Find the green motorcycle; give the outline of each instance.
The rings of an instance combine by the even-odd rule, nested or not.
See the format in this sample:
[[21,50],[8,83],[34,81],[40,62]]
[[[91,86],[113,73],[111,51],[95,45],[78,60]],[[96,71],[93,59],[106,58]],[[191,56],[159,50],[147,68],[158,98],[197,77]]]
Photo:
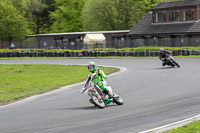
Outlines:
[[[88,78],[89,80],[85,86],[85,88],[84,88],[80,91],[81,95],[83,93],[88,94],[90,98],[89,97],[89,101],[92,105],[93,104],[101,109],[105,108],[105,106],[111,103],[116,103],[118,105],[123,105],[124,103],[123,99],[118,94],[114,93],[113,92],[113,96],[111,99],[107,94],[103,93],[103,90],[97,85],[92,82],[92,80],[96,75],[96,73],[95,73],[91,75],[92,76]],[[111,92],[112,92],[112,88],[109,86],[107,86],[107,89]]]

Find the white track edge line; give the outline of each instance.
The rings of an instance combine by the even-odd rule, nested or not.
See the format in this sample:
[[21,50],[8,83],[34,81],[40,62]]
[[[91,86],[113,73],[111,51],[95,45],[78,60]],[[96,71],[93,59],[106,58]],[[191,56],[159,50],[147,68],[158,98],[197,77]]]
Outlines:
[[[156,130],[160,130],[165,128],[169,128],[169,127],[177,125],[188,121],[189,122],[195,120],[195,119],[200,117],[200,115],[195,115],[197,116],[192,117],[179,121],[169,124],[159,127],[144,131],[138,133],[146,133],[155,132]],[[183,126],[186,124],[182,124],[184,125],[178,126],[179,127]]]

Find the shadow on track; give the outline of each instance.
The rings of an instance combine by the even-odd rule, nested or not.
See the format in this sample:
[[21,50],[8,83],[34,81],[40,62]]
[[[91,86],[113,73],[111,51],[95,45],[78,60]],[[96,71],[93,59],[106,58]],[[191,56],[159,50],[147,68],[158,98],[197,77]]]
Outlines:
[[[60,110],[96,110],[100,108],[93,106],[88,106],[86,107],[77,107],[65,108],[57,109]],[[106,107],[105,108],[117,106],[119,105],[113,105],[115,104],[111,105],[106,105]]]
[[92,106],[88,106],[86,107],[77,107],[65,108],[57,109],[60,110],[95,110],[100,108]]
[[161,67],[159,68],[154,68],[157,69],[174,69],[178,67]]

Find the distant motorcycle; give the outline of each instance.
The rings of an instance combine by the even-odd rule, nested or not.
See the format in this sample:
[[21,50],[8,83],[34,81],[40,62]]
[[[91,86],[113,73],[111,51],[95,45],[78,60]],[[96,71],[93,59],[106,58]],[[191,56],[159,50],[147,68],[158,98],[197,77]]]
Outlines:
[[176,67],[180,68],[180,66],[171,55],[169,55],[166,60],[165,65],[172,66],[173,67],[178,66]]
[[[123,100],[120,96],[115,93],[113,93],[113,97],[111,98],[106,94],[104,94],[102,89],[97,85],[93,83],[92,79],[96,76],[96,73],[93,73],[89,78],[89,82],[88,80],[85,86],[85,88],[84,88],[80,91],[81,95],[83,93],[88,94],[90,98],[89,102],[102,109],[105,108],[106,105],[112,103],[112,102],[117,104],[118,105],[123,105]],[[112,88],[109,86],[107,86],[107,89],[111,92],[112,92]]]

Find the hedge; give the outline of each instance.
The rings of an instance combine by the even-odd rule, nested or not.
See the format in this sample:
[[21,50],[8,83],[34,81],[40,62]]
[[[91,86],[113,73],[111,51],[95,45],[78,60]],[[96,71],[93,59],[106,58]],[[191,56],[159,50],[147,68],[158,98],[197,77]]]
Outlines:
[[[93,50],[91,51],[54,51],[17,51],[12,50],[10,51],[0,51],[0,58],[11,57],[96,57],[115,56],[125,56],[144,57],[154,57],[158,56],[159,52],[159,50],[155,51],[146,50],[142,51],[104,51]],[[196,55],[200,55],[200,50],[193,50],[181,49],[179,50],[172,50],[172,55],[175,56],[185,56]]]

